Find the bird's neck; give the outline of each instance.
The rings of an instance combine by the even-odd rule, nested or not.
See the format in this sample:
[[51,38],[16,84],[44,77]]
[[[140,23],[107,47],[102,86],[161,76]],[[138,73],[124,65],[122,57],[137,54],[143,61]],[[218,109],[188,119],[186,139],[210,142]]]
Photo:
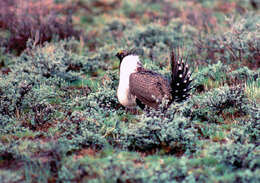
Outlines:
[[134,55],[128,55],[130,56],[126,56],[122,61],[120,67],[120,79],[119,83],[123,83],[122,82],[126,84],[127,83],[128,85],[129,81],[129,78],[131,74],[137,72],[137,68],[140,67],[141,64],[138,56]]

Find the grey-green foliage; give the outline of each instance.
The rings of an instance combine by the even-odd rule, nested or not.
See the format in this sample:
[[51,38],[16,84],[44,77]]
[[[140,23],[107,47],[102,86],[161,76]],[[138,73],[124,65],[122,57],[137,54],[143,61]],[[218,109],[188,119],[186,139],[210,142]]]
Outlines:
[[[93,117],[89,113],[83,112],[79,112],[75,111],[70,115],[68,115],[67,120],[66,120],[62,123],[58,124],[57,128],[60,132],[60,141],[66,144],[67,144],[67,149],[68,151],[72,151],[84,147],[90,147],[94,148],[99,149],[103,148],[106,144],[108,144],[102,133],[100,133],[100,128],[101,130],[102,124],[98,122],[97,123],[98,118],[101,118],[100,114],[94,113],[92,113]],[[94,115],[98,115],[95,119]]]
[[[258,157],[254,153],[256,149],[250,145],[240,150],[232,147],[230,151],[226,145],[223,149],[220,145],[210,151],[210,154],[205,157],[188,158],[184,156],[180,158],[178,158],[171,156],[149,156],[145,158],[140,157],[138,154],[121,151],[115,151],[107,152],[105,157],[102,152],[98,157],[85,156],[85,157],[75,161],[72,159],[67,158],[59,173],[59,181],[78,181],[99,182],[125,182],[196,182],[215,181],[232,182],[236,182],[239,180],[242,182],[255,182],[259,181],[259,177],[257,169],[251,170],[245,168],[249,165],[253,165],[254,168],[259,160],[253,159]],[[237,158],[244,162],[245,167],[237,168],[232,166],[235,155],[242,156]],[[214,154],[216,148],[225,154],[222,158],[220,154]],[[241,146],[237,146],[238,149]],[[116,171],[110,171],[112,170],[118,170]],[[226,161],[224,160],[230,158]]]
[[231,47],[228,49],[232,50],[232,56],[241,59],[246,58],[249,62],[251,58],[253,63],[255,60],[254,55],[258,53],[259,55],[259,44],[260,46],[259,38],[260,32],[259,30],[260,16],[255,14],[247,14],[246,16],[242,17],[234,22],[230,19],[231,26],[232,24],[230,31],[225,33],[222,39],[224,44],[224,45],[228,45]]
[[106,51],[108,50],[104,49],[102,47],[99,49],[100,53],[99,54],[95,54],[91,56],[87,56],[86,60],[84,61],[82,65],[82,69],[81,70],[87,73],[92,73],[99,69],[107,70],[112,67],[106,62],[109,60],[114,57],[116,53],[111,51]]
[[[155,111],[155,114],[151,113],[149,114],[145,113],[139,117],[140,121],[136,124],[129,125],[129,127],[125,133],[125,144],[127,144],[128,148],[133,149],[143,150],[163,148],[163,147],[167,148],[166,153],[177,153],[181,151],[185,152],[187,150],[193,151],[195,149],[197,136],[196,135],[196,130],[193,126],[192,122],[187,118],[184,117],[180,114],[176,115],[173,107],[172,107],[162,113],[162,111]],[[160,115],[157,114],[160,113]]]
[[[128,24],[126,24],[117,20],[115,20],[113,21],[106,26],[103,31],[104,35],[106,35],[106,40],[104,41],[108,41],[112,44],[116,44],[110,40],[117,41],[117,43],[121,42],[122,36],[121,36],[125,30],[125,29],[129,29],[131,26]],[[110,37],[111,35],[111,39],[109,39]],[[119,48],[118,46],[120,45],[116,46]],[[123,43],[122,44],[123,46]]]
[[[19,177],[22,175],[26,182],[30,182],[33,180],[37,182],[47,182],[50,176],[57,176],[58,172],[64,159],[68,151],[66,143],[61,142],[55,142],[51,140],[49,143],[34,143],[33,141],[20,139],[6,144],[1,144],[0,153],[0,160],[8,160],[15,165],[12,166],[17,166],[19,163],[23,165],[23,171],[17,171],[15,176]],[[38,176],[32,176],[33,174]]]
[[250,142],[255,144],[259,144],[260,142],[260,106],[259,104],[255,104],[250,106],[249,115],[250,113],[250,118],[249,120],[243,121],[242,126],[244,127],[245,131],[245,133],[249,135],[250,139]]
[[[168,59],[169,55],[169,49],[175,48],[182,47],[184,42],[186,43],[185,48],[189,49],[193,44],[189,39],[196,34],[195,31],[186,27],[184,28],[188,31],[184,33],[180,30],[184,27],[183,22],[177,22],[170,24],[167,28],[159,26],[155,24],[151,24],[147,25],[145,29],[135,28],[135,26],[130,26],[130,28],[124,31],[125,38],[127,39],[128,46],[133,46],[144,49],[147,54],[151,60],[163,63]],[[127,46],[125,44],[126,40],[125,40],[120,43],[123,47]]]
[[[117,72],[113,71],[108,71],[104,77],[97,90],[97,91],[89,93],[87,96],[78,96],[72,100],[63,103],[63,107],[68,112],[63,114],[68,118],[62,123],[57,124],[57,128],[61,133],[61,138],[65,142],[69,142],[70,146],[70,149],[78,149],[82,147],[91,147],[95,148],[100,149],[109,144],[117,143],[118,139],[116,136],[120,133],[120,126],[117,126],[120,116],[118,115],[122,114],[122,108],[119,104],[116,97],[117,76]],[[108,134],[113,134],[112,137]]]
[[[193,97],[192,101],[194,108],[192,109],[188,109],[189,112],[185,113],[188,115],[192,117],[192,119],[199,119],[203,121],[214,122],[222,122],[223,120],[219,114],[226,111],[230,110],[229,112],[239,111],[239,113],[244,114],[248,114],[249,112],[248,106],[249,102],[246,97],[244,93],[243,88],[242,86],[233,86],[235,87],[223,86],[225,87],[218,88],[208,92],[202,95]],[[200,108],[195,107],[200,105]]]
[[217,113],[221,112],[221,110],[227,109],[231,107],[234,107],[241,112],[247,112],[247,111],[246,105],[248,104],[243,90],[243,86],[236,86],[232,87],[223,87],[216,90],[211,93],[212,98],[208,97],[209,103],[208,101],[208,106],[214,111]]
[[[156,158],[154,161],[153,159],[145,161],[137,155],[125,152],[115,152],[109,156],[103,157],[98,157],[103,160],[99,162],[96,158],[87,157],[81,160],[76,163],[70,164],[71,160],[68,160],[62,170],[59,178],[64,181],[68,176],[70,181],[74,180],[83,181],[89,178],[89,182],[171,182],[179,180],[184,180],[187,175],[188,167],[187,159],[183,158],[183,160],[178,161],[170,160],[170,162],[167,162],[167,158],[162,158],[161,165]],[[83,177],[88,172],[89,177]],[[97,174],[100,176],[93,176]],[[112,170],[118,170],[116,171],[110,171]],[[77,172],[74,171],[77,170]]]
[[95,92],[90,94],[87,99],[88,103],[87,104],[89,108],[96,108],[96,110],[100,109],[101,110],[112,111],[120,108],[120,106],[116,96],[116,92],[118,83],[118,74],[117,76],[118,71],[107,71],[105,76],[100,86],[99,87],[98,91]]
[[134,36],[136,37],[133,37],[134,42],[136,46],[141,46],[145,47],[150,48],[156,47],[162,43],[168,47],[175,48],[181,45],[182,45],[183,41],[186,41],[194,35],[196,33],[191,29],[187,28],[187,32],[183,33],[179,33],[183,27],[184,25],[180,22],[175,22],[175,24],[170,24],[168,28],[160,27],[153,25],[147,26],[146,30],[142,31],[141,31]]
[[[98,162],[96,158],[87,157],[81,160],[76,163],[71,164],[72,159],[68,159],[62,168],[60,173],[59,178],[62,182],[67,180],[68,181],[77,181],[100,182],[127,182],[125,181],[132,182],[143,182],[142,180],[146,174],[146,170],[142,166],[134,168],[134,163],[129,155],[128,159],[122,152],[122,156],[116,152],[108,156],[102,157],[98,157],[102,160]],[[84,177],[87,173],[88,177]],[[118,157],[115,155],[120,155]],[[74,171],[77,170],[77,172]]]
[[193,76],[194,78],[194,82],[193,82],[195,87],[201,85],[205,84],[210,79],[214,81],[224,82],[227,78],[226,72],[227,74],[230,70],[230,67],[226,65],[219,61],[218,63],[210,65],[207,67],[205,67],[197,72],[194,72]]
[[257,60],[259,55],[260,37],[259,38],[260,33],[259,29],[260,17],[258,14],[253,13],[249,13],[242,16],[227,18],[227,23],[229,24],[229,28],[226,32],[221,31],[217,33],[212,34],[205,37],[201,41],[200,47],[198,45],[198,50],[201,54],[199,55],[206,55],[206,58],[209,63],[213,63],[217,60],[221,60],[223,62],[240,66],[241,64],[246,62],[249,66],[251,64],[257,67]]
[[15,60],[16,64],[14,65],[10,65],[11,72],[5,75],[1,75],[0,86],[0,112],[1,118],[12,118],[17,117],[25,120],[28,125],[34,128],[47,122],[56,117],[59,112],[57,104],[62,104],[71,100],[71,96],[66,94],[67,90],[63,89],[69,86],[71,82],[78,79],[84,64],[88,62],[81,56],[79,56],[69,51],[70,47],[73,42],[66,41],[62,41],[53,45],[51,44],[47,44],[42,48],[38,47],[36,48],[33,47],[31,51],[22,55]]
[[78,96],[72,100],[68,102],[65,103],[65,107],[66,107],[79,110],[90,114],[90,116],[96,116],[93,114],[97,113],[101,115],[105,115],[118,110],[123,109],[119,103],[116,96],[116,92],[118,83],[118,80],[117,71],[107,71],[100,83],[99,82],[98,87],[96,91],[91,92],[86,96]]
[[241,81],[242,80],[249,80],[247,79],[256,80],[260,75],[260,70],[256,71],[251,70],[247,67],[243,66],[245,67],[241,67],[236,70],[232,71],[233,72],[228,73],[228,77],[235,78]]
[[171,46],[171,44],[173,44],[170,38],[170,36],[169,32],[164,31],[160,29],[156,28],[149,27],[148,29],[143,32],[141,32],[138,34],[136,36],[134,40],[136,46],[143,46],[148,48],[152,48],[156,46],[158,44],[162,42],[163,43],[167,45],[167,46]]
[[230,165],[235,169],[242,169],[249,168],[253,171],[260,167],[260,150],[258,146],[257,145],[249,144],[243,144],[237,143],[235,144],[226,144],[224,145],[216,144],[214,148],[209,149],[209,154],[215,156],[218,161],[225,164]]
[[112,32],[115,31],[124,31],[126,27],[123,23],[116,20],[112,22],[108,24],[107,23],[107,28],[104,30],[107,31],[111,32],[112,30]]

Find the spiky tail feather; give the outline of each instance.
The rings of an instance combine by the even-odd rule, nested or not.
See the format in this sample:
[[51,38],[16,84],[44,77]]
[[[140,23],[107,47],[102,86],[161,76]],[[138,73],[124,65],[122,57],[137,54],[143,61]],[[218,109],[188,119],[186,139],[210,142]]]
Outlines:
[[173,50],[171,53],[171,71],[172,69],[171,78],[172,78],[171,83],[172,93],[173,101],[180,102],[188,98],[190,94],[190,90],[192,89],[191,84],[192,80],[191,77],[191,73],[187,64],[186,65],[187,58],[185,58],[185,62],[183,61],[183,57],[180,57],[180,54],[178,49],[178,54],[177,56]]

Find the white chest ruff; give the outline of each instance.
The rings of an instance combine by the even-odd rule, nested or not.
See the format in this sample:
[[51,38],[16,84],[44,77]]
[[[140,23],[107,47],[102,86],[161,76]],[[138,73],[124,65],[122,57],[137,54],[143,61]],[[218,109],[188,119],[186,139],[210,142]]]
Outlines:
[[121,85],[121,86],[119,85],[117,92],[117,96],[119,101],[122,105],[126,107],[131,108],[135,107],[136,103],[136,101],[135,103],[136,97],[130,93],[129,88]]
[[129,87],[129,79],[131,74],[137,72],[137,67],[141,65],[140,61],[138,56],[128,55],[130,56],[127,56],[122,60],[120,68],[120,79],[118,88],[117,92],[117,96],[120,103],[124,106],[130,108],[132,108],[136,106],[136,98],[135,96],[131,94]]

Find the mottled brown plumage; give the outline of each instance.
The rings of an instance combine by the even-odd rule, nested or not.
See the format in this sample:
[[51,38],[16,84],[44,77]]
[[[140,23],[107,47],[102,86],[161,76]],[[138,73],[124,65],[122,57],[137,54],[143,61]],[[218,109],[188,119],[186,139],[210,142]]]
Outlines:
[[148,70],[142,69],[142,71],[130,74],[130,82],[129,84],[130,92],[134,95],[144,104],[154,108],[157,108],[161,102],[163,98],[168,100],[171,101],[171,88],[169,84],[169,81],[161,75],[152,71]]

